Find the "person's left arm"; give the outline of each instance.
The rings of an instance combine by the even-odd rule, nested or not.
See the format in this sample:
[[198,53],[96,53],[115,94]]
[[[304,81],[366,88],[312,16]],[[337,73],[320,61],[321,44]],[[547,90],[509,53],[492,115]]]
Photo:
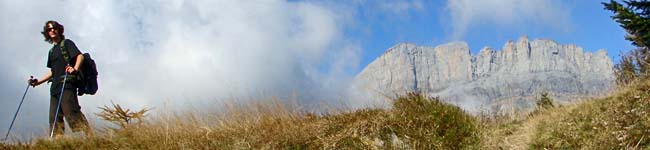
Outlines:
[[66,68],[66,72],[70,73],[74,73],[78,71],[80,68],[84,59],[84,57],[83,55],[72,40],[66,39],[67,40],[65,48],[69,51],[67,52],[71,55],[69,56],[75,56],[75,60],[76,60],[74,64],[69,64],[72,65],[74,66],[67,66]]
[[69,73],[73,73],[77,71],[78,71],[82,64],[83,59],[84,61],[84,56],[82,54],[78,54],[76,57],[76,61],[74,65],[75,66],[70,67],[69,65],[66,70]]

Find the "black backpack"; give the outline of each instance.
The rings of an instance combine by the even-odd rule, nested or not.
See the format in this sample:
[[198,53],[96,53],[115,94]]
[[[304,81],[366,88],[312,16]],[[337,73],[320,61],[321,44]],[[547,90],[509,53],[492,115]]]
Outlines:
[[[96,93],[98,89],[97,76],[98,74],[95,62],[91,57],[89,53],[83,53],[84,59],[79,70],[79,76],[75,78],[78,80],[75,83],[76,86],[78,91],[78,95],[81,96],[85,94],[88,94],[92,95],[96,94]],[[63,51],[67,51],[64,46],[65,46],[65,39],[64,39],[61,44],[62,53],[65,61],[69,63],[69,56],[67,56],[67,52],[63,52]]]
[[81,68],[80,69],[81,81],[79,82],[78,91],[78,95],[81,96],[84,94],[88,94],[93,95],[97,92],[98,88],[97,77],[98,74],[95,62],[91,57],[89,53],[85,53],[83,54],[84,58]]

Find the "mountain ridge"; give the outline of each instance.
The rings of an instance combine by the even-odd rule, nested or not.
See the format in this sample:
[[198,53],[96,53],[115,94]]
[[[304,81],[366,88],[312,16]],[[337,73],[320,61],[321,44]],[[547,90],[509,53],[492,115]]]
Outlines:
[[[360,72],[355,78],[355,84],[363,89],[382,92],[382,95],[395,95],[413,91],[441,97],[449,102],[457,104],[467,110],[475,112],[479,109],[488,109],[492,111],[500,111],[507,107],[522,109],[530,108],[534,103],[533,98],[520,98],[509,106],[493,103],[507,97],[532,97],[541,92],[551,92],[557,100],[562,103],[571,102],[565,95],[583,95],[587,97],[602,95],[604,91],[608,91],[612,89],[614,77],[613,72],[613,63],[604,49],[591,53],[574,44],[561,44],[549,39],[540,39],[528,40],[528,36],[522,36],[516,41],[507,41],[500,51],[490,47],[484,47],[476,54],[472,54],[466,42],[453,42],[439,45],[435,47],[419,46],[412,43],[400,43],[390,48]],[[493,108],[484,108],[488,106]]]

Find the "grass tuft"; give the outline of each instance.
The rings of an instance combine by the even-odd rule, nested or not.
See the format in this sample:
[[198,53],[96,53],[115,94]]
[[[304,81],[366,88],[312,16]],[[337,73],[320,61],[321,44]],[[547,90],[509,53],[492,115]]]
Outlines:
[[129,109],[124,109],[118,104],[112,104],[112,108],[107,106],[100,107],[98,108],[102,110],[100,113],[96,114],[98,116],[103,120],[110,122],[122,128],[125,128],[134,124],[133,120],[136,120],[135,125],[141,125],[146,115],[146,113],[151,109],[145,108],[144,108],[138,111],[132,111]]

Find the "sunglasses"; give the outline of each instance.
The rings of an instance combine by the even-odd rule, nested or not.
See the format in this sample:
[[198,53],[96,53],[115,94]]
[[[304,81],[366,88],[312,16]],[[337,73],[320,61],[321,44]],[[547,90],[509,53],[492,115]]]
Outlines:
[[54,28],[48,28],[45,30],[49,32],[50,31],[56,31],[58,29]]

